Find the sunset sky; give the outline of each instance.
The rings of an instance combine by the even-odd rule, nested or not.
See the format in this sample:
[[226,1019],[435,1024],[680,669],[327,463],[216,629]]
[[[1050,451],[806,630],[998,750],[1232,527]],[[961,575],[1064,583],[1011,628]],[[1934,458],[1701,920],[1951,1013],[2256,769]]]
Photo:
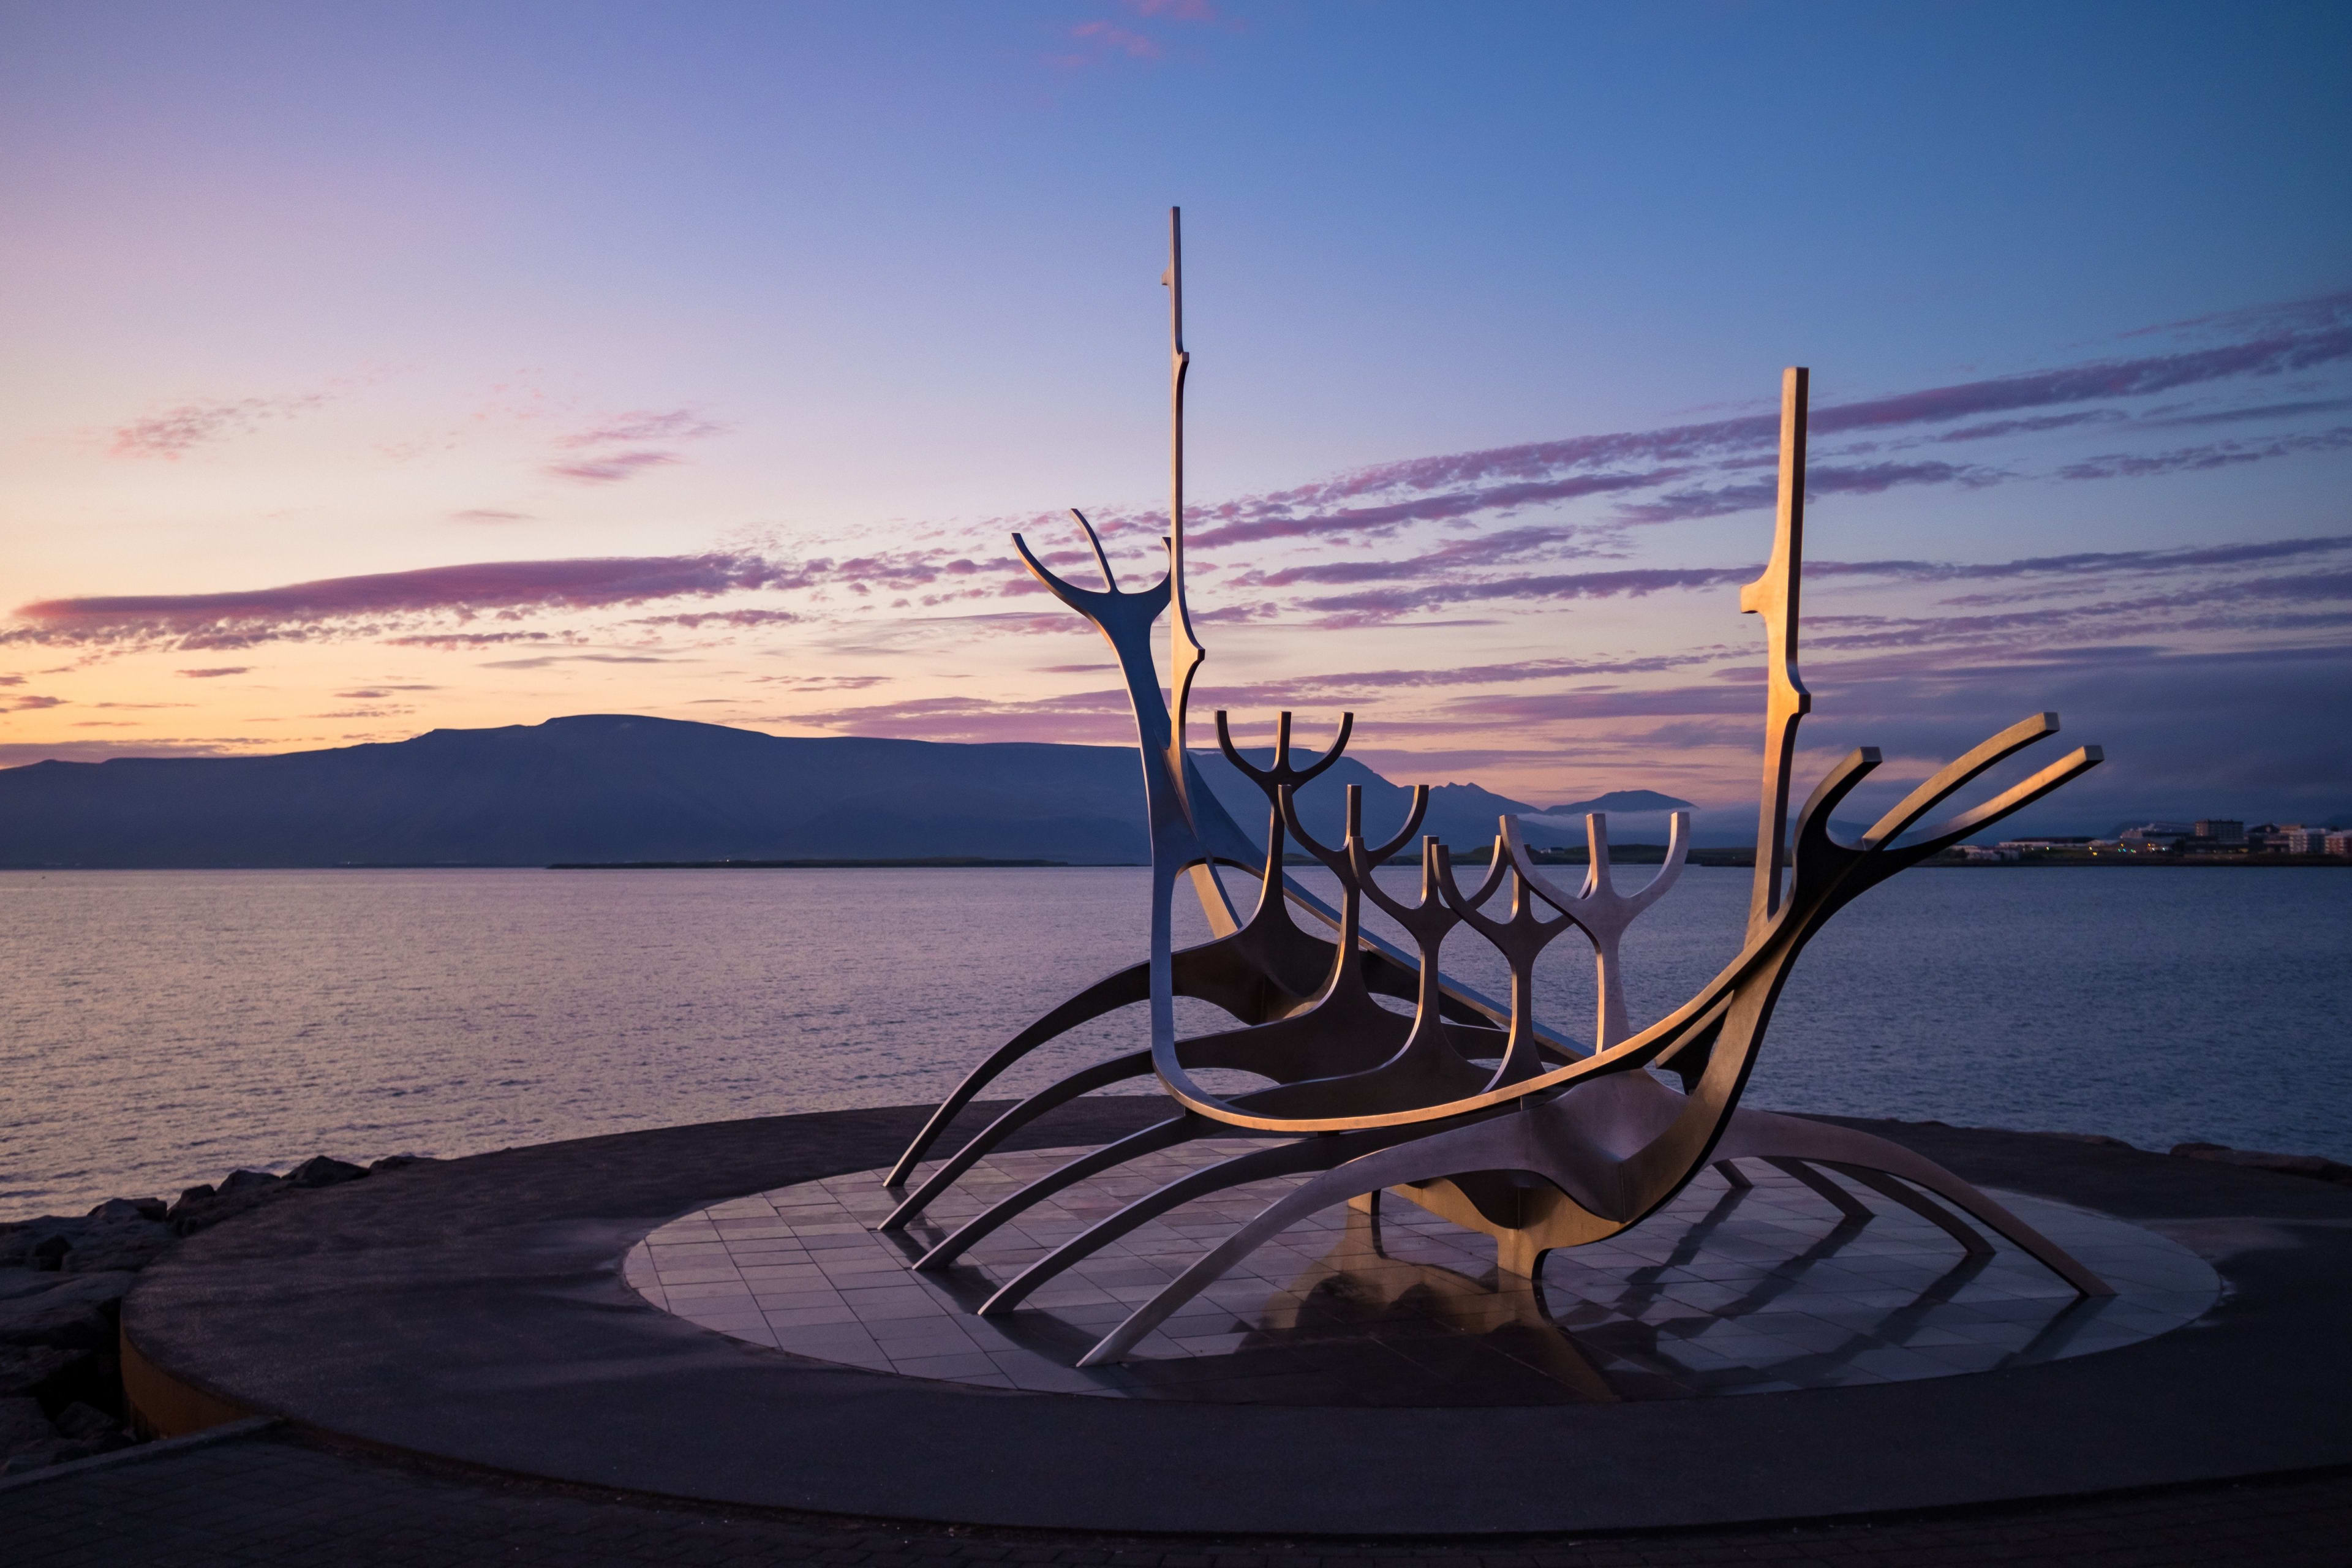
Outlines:
[[2352,821],[2352,9],[2339,5],[1287,4],[1266,0],[1040,0],[1032,4],[16,4],[0,5],[0,327],[12,360],[0,409],[0,763],[303,750],[584,712],[642,712],[789,733],[1118,743],[1133,735],[1101,643],[1016,567],[1011,530],[1077,569],[1066,506],[1095,517],[1130,585],[1150,580],[1164,523],[1164,211],[1185,207],[1195,608],[1211,651],[1195,709],[1298,710],[1307,734],[1355,710],[1359,755],[1399,782],[1471,780],[1538,804],[1645,786],[1727,810],[1753,796],[1760,635],[1736,602],[1769,545],[1774,397],[1784,363],[1812,367],[1814,436],[1805,650],[1816,752],[1873,742],[1904,777],[2045,706],[2114,760],[2031,825],[2098,830],[2149,815]]

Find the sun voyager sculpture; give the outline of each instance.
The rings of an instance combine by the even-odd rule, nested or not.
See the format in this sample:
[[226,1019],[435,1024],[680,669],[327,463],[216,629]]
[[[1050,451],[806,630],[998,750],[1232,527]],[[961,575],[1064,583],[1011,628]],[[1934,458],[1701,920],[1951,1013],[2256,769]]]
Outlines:
[[[2088,1297],[2115,1294],[2103,1280],[1970,1183],[1885,1138],[1739,1105],[1781,989],[1810,938],[1867,889],[2049,794],[2102,761],[2097,747],[2082,747],[1975,807],[1922,826],[1937,808],[1996,764],[2059,731],[2055,713],[2036,713],[1987,739],[1921,784],[1851,843],[1832,834],[1831,815],[1881,762],[1874,748],[1859,748],[1831,767],[1790,820],[1796,738],[1811,700],[1798,674],[1808,372],[1783,373],[1776,521],[1769,563],[1739,601],[1767,631],[1766,737],[1753,889],[1742,949],[1687,1001],[1640,1032],[1628,1029],[1616,957],[1625,926],[1674,884],[1687,851],[1688,815],[1676,813],[1664,865],[1646,888],[1629,897],[1612,886],[1604,819],[1589,818],[1590,869],[1574,893],[1553,882],[1507,816],[1479,881],[1465,889],[1444,844],[1423,838],[1418,897],[1407,901],[1374,874],[1411,843],[1427,808],[1427,786],[1416,787],[1405,823],[1378,842],[1367,837],[1359,790],[1349,785],[1341,842],[1320,844],[1303,826],[1297,795],[1342,755],[1354,716],[1312,763],[1294,766],[1289,713],[1278,716],[1270,764],[1257,767],[1235,747],[1226,712],[1214,715],[1223,753],[1265,794],[1268,816],[1261,848],[1218,803],[1186,749],[1188,696],[1205,655],[1185,597],[1181,216],[1171,209],[1171,474],[1168,574],[1146,590],[1121,590],[1092,526],[1074,510],[1104,578],[1098,590],[1065,581],[1013,536],[1025,565],[1059,600],[1097,627],[1117,655],[1133,708],[1142,759],[1151,858],[1150,956],[1066,1000],[981,1061],[934,1112],[885,1181],[900,1200],[881,1228],[900,1231],[1016,1130],[1090,1090],[1152,1076],[1169,1100],[1166,1119],[1069,1160],[948,1234],[914,1263],[919,1270],[944,1270],[989,1234],[1053,1194],[1145,1154],[1201,1139],[1259,1134],[1257,1146],[1168,1182],[1035,1260],[978,1306],[983,1317],[1004,1313],[1084,1258],[1189,1200],[1275,1176],[1307,1177],[1216,1244],[1097,1342],[1078,1364],[1111,1363],[1251,1251],[1307,1215],[1343,1203],[1370,1208],[1385,1192],[1495,1239],[1499,1270],[1532,1279],[1547,1252],[1602,1240],[1643,1223],[1710,1164],[1739,1188],[1739,1160],[1766,1161],[1847,1209],[1854,1202],[1822,1173],[1833,1172],[1925,1216],[1972,1254],[1993,1250],[1975,1226],[1997,1232]],[[906,1190],[960,1113],[1013,1064],[1078,1025],[1134,1003],[1149,1003],[1150,1046],[1075,1072],[1003,1111]],[[1546,1029],[1534,1016],[1536,959],[1572,927],[1594,947],[1600,1005],[1589,1048]],[[1440,969],[1441,945],[1461,927],[1496,948],[1511,977],[1507,998],[1483,995]],[[1173,901],[1188,879],[1213,934],[1203,945],[1173,947]],[[1180,1038],[1173,1001],[1180,994],[1219,1005],[1238,1026]],[[1335,908],[1284,873],[1292,840],[1337,878]],[[1213,869],[1222,865],[1255,877],[1258,896],[1245,917],[1231,905]],[[1194,1075],[1240,1068],[1271,1086],[1225,1096]],[[1169,616],[1171,706],[1150,650],[1153,626]],[[1411,936],[1408,952],[1364,929],[1368,901]],[[1412,1001],[1410,1016],[1380,1005],[1377,994]]]

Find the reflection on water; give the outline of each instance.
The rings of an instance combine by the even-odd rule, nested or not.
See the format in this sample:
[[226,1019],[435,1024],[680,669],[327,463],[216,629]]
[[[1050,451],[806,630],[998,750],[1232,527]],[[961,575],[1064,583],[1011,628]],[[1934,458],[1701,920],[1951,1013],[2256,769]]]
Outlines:
[[[0,873],[8,967],[0,992],[0,1216],[82,1208],[108,1194],[170,1194],[241,1164],[285,1168],[310,1154],[459,1153],[552,1139],[748,1115],[936,1100],[976,1057],[1055,1003],[1143,951],[1145,872],[1107,869],[559,873],[530,871]],[[1819,938],[1795,973],[1749,1093],[1757,1105],[2114,1134],[2152,1147],[2193,1138],[2352,1158],[2352,973],[2341,954],[2352,921],[2352,872],[2214,869],[1918,871],[1877,890]],[[1745,917],[1747,873],[1696,868],[1627,936],[1629,996],[1638,1022],[1674,1005],[1732,952]],[[1107,1019],[1026,1063],[1006,1084],[1016,1090],[1141,1043],[1139,1016]],[[1561,942],[1540,969],[1547,1016],[1579,1035],[1591,1013],[1589,962]],[[1502,968],[1470,935],[1456,933],[1447,965],[1499,992]]]
[[656,1305],[730,1336],[835,1363],[992,1387],[1203,1402],[1382,1405],[1497,1405],[1712,1396],[1938,1377],[2115,1349],[2190,1322],[2217,1300],[2220,1280],[2196,1255],[2133,1225],[2011,1194],[2000,1198],[2117,1288],[2116,1298],[2088,1301],[2011,1246],[1976,1256],[1910,1210],[1841,1188],[1843,1207],[1785,1172],[1751,1163],[1752,1187],[1735,1189],[1711,1170],[1653,1219],[1612,1241],[1551,1254],[1538,1282],[1496,1273],[1492,1242],[1397,1200],[1325,1210],[1265,1245],[1142,1341],[1128,1363],[1077,1370],[1077,1357],[1194,1258],[1303,1177],[1269,1180],[1195,1200],[1139,1227],[1038,1289],[1022,1310],[982,1320],[972,1309],[1028,1264],[1140,1195],[1203,1165],[1257,1146],[1245,1140],[1208,1140],[1164,1152],[1065,1189],[1020,1214],[942,1274],[914,1274],[908,1266],[941,1236],[1078,1152],[1033,1151],[985,1159],[902,1237],[870,1230],[895,1205],[873,1171],[801,1184],[717,1205],[657,1230],[626,1259],[627,1279]]

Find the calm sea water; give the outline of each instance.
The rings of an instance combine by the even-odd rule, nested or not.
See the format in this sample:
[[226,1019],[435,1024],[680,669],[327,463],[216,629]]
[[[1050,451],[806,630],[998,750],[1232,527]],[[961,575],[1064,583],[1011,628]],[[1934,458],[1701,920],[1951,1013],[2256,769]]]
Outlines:
[[[320,1151],[359,1161],[400,1152],[448,1155],[601,1132],[776,1112],[921,1101],[944,1093],[971,1059],[1070,992],[1141,953],[1145,873],[1133,868],[1018,870],[715,872],[368,871],[0,873],[7,963],[0,992],[0,1217],[79,1210],[108,1195],[170,1194],[238,1166],[281,1168]],[[1815,942],[1786,994],[1749,1094],[1761,1106],[2113,1134],[2152,1148],[2188,1139],[2352,1157],[2352,872],[2183,868],[1917,870],[1867,896]],[[1637,1026],[1677,1003],[1734,950],[1746,909],[1747,872],[1693,868],[1627,939],[1628,987]],[[1547,1017],[1582,1037],[1591,1006],[1589,955],[1571,937],[1547,955]],[[1076,1035],[1010,1081],[1020,1089],[1142,1039],[1139,1008]],[[1447,966],[1499,992],[1502,971],[1473,936],[1457,932]]]

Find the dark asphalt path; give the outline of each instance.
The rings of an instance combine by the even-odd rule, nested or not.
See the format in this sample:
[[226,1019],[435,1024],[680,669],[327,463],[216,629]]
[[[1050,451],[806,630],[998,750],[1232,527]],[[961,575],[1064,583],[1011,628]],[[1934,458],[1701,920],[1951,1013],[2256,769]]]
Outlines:
[[1143,1537],[988,1530],[673,1506],[591,1491],[419,1468],[341,1448],[278,1427],[192,1447],[177,1444],[0,1488],[0,1556],[14,1568],[373,1568],[540,1563],[572,1568],[814,1563],[929,1568],[964,1563],[1100,1565],[1104,1568],[1291,1568],[1360,1563],[1479,1564],[1496,1568],[1570,1568],[1768,1563],[1789,1568],[1940,1567],[2204,1568],[2339,1568],[2352,1557],[2352,1470],[2043,1505],[1822,1524],[1591,1537],[1514,1537],[1472,1542]]

